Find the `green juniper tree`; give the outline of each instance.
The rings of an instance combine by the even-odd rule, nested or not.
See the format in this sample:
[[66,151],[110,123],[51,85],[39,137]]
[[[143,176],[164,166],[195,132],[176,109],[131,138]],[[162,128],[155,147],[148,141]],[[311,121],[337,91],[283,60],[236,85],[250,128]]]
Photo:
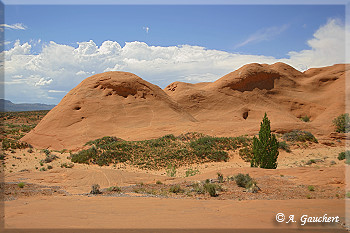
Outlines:
[[266,112],[260,127],[259,138],[254,136],[253,143],[253,147],[252,149],[253,153],[253,157],[251,161],[251,167],[257,167],[271,169],[277,169],[277,158],[279,154],[278,147],[278,142],[275,135],[271,134],[270,124],[270,120],[268,118]]

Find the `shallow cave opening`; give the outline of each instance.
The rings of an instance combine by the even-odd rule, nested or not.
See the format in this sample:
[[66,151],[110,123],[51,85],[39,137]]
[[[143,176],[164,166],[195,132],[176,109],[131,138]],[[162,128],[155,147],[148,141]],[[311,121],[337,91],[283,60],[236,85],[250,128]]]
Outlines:
[[82,108],[80,106],[76,106],[75,108],[74,106],[74,110],[80,110]]
[[245,113],[244,111],[242,115],[243,119],[247,119],[248,117],[248,111],[245,111]]

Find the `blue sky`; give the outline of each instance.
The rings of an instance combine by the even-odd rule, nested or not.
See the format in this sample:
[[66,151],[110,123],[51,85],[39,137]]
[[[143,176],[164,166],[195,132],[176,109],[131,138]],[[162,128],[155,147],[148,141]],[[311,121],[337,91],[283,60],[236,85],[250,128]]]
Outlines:
[[[147,80],[164,88],[168,84],[177,80],[190,82],[213,81],[247,63],[254,62],[272,63],[278,61],[289,63],[299,69],[335,64],[343,60],[344,55],[337,53],[328,54],[327,46],[335,46],[340,51],[344,51],[345,43],[345,5],[129,5],[5,5],[5,48],[6,52],[5,97],[14,102],[40,102],[57,104],[66,93],[85,78],[96,73],[111,70],[120,70],[132,72]],[[327,54],[327,59],[313,59],[321,54]]]
[[[345,14],[343,6],[314,5],[306,6],[272,5],[250,6],[239,5],[169,6],[126,6],[122,5],[104,6],[36,6],[16,6],[10,5],[6,7],[5,22],[8,24],[23,23],[29,30],[14,30],[6,31],[6,41],[14,41],[18,39],[22,41],[27,41],[40,39],[44,42],[54,41],[57,43],[77,46],[77,42],[93,40],[98,46],[105,40],[117,41],[121,46],[125,42],[142,41],[155,46],[173,46],[186,44],[201,46],[212,49],[249,54],[259,54],[268,56],[283,57],[291,50],[296,51],[308,48],[306,42],[321,25],[326,23],[329,18],[336,18],[344,21]],[[236,47],[255,34],[261,37],[245,45]],[[264,38],[265,32],[270,34],[272,29],[272,36]],[[145,33],[148,26],[149,32]]]

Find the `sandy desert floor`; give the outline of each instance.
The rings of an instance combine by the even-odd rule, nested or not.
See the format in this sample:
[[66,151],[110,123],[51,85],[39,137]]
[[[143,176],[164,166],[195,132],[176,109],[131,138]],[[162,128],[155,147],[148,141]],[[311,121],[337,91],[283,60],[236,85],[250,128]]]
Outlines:
[[[40,160],[46,157],[40,149],[29,153],[25,150],[17,150],[6,158],[4,169],[5,213],[4,211],[5,229],[52,229],[57,228],[68,229],[113,229],[117,228],[128,229],[258,229],[295,230],[306,229],[311,232],[338,232],[346,231],[345,220],[348,211],[346,197],[346,173],[348,165],[337,159],[338,153],[344,150],[343,144],[337,145],[312,144],[306,148],[294,147],[291,153],[280,151],[278,169],[268,169],[252,168],[236,154],[232,154],[229,162],[208,163],[178,168],[175,177],[168,177],[165,170],[143,170],[121,164],[116,166],[104,166],[76,164],[71,168],[61,168],[60,164],[69,162],[69,153],[51,152],[59,157],[49,164],[54,168],[41,172]],[[194,195],[188,192],[179,194],[159,192],[166,190],[174,184],[179,184],[184,188],[195,182],[216,178],[218,171],[227,177],[241,173],[248,174],[257,181],[257,185],[262,189],[257,193],[250,193],[239,187],[233,182],[223,182],[224,189],[216,198],[205,195]],[[301,226],[300,217],[305,214],[311,216],[339,216],[340,222],[319,224],[311,223]],[[98,195],[89,194],[92,184],[99,184],[102,191],[112,186],[122,187],[122,192],[118,193],[108,192]],[[287,220],[289,215],[295,215],[296,223],[276,223],[276,213],[285,213]],[[197,175],[186,177],[185,173],[190,169],[198,171]],[[22,189],[17,186],[20,182],[26,183]],[[309,191],[308,186],[313,186],[315,190]],[[316,162],[310,164],[310,159]],[[156,180],[162,183],[157,185]]]

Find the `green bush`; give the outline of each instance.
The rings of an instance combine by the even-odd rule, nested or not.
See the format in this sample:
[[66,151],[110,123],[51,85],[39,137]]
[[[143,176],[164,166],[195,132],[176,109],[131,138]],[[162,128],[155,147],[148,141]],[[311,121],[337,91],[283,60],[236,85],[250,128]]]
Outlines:
[[198,182],[194,183],[191,185],[193,189],[193,191],[197,193],[198,194],[204,194],[205,192],[205,191],[204,187],[201,183]]
[[309,192],[310,191],[315,191],[315,190],[314,186],[310,185],[308,187]]
[[170,192],[175,193],[182,193],[185,191],[179,186],[181,185],[177,184],[172,186],[169,188],[169,190]]
[[[227,151],[250,145],[252,140],[244,136],[236,137],[213,137],[197,133],[188,133],[176,137],[173,135],[166,135],[157,139],[146,140],[142,141],[127,141],[114,137],[105,137],[91,141],[86,144],[92,147],[70,155],[70,160],[75,163],[97,164],[101,166],[108,165],[112,163],[127,163],[145,169],[157,169],[166,168],[170,163],[177,167],[185,165],[202,163],[207,162],[213,162],[228,161],[229,157]],[[188,175],[193,175],[196,170],[188,171]],[[175,175],[173,170],[173,177]]]
[[43,149],[42,152],[44,152],[46,155],[47,157],[50,153],[51,152],[47,149]]
[[56,155],[51,154],[47,154],[46,157],[42,162],[47,163],[49,163],[58,158]]
[[159,185],[163,184],[159,179],[158,181],[157,179],[156,184]]
[[251,147],[249,146],[245,146],[247,147],[244,147],[240,149],[239,148],[239,153],[240,157],[244,160],[243,161],[247,162],[251,162],[251,161],[253,157],[253,152]]
[[90,194],[101,194],[100,187],[98,184],[93,184],[91,188]]
[[204,185],[204,189],[207,193],[208,192],[211,197],[214,197],[218,196],[217,191],[217,186],[215,184],[209,183],[205,183]]
[[19,184],[18,182],[18,187],[21,188],[22,188],[26,185],[25,184],[24,182],[20,182]]
[[336,132],[343,133],[348,133],[350,130],[350,118],[349,113],[344,113],[346,114],[342,114],[334,119],[333,120],[333,124],[335,127]]
[[350,159],[350,150],[348,150],[344,152],[340,152],[338,155],[338,160],[343,160],[347,158],[348,156]]
[[29,144],[24,142],[21,142],[17,140],[8,138],[4,138],[2,141],[2,149],[4,150],[6,150],[13,149],[11,150],[18,149],[32,148],[33,147]]
[[117,186],[112,186],[107,189],[109,192],[121,192],[121,188]]
[[175,177],[176,175],[176,167],[172,165],[168,165],[167,169],[166,170],[167,176],[171,177]]
[[253,183],[254,180],[251,178],[249,174],[244,174],[240,173],[235,176],[235,178],[236,184],[240,187],[246,188],[250,188],[250,187]]
[[289,153],[291,152],[289,145],[284,141],[280,141],[278,145],[279,145],[279,149],[282,149]]
[[75,163],[82,163],[89,164],[89,163],[91,159],[96,157],[97,155],[97,149],[94,147],[92,147],[86,150],[83,150],[75,154],[72,154],[71,157],[71,161]]
[[314,136],[313,134],[307,131],[293,130],[293,131],[286,133],[282,136],[283,139],[287,141],[297,142],[296,141],[304,142],[308,141],[318,143],[318,141]]
[[251,167],[257,167],[271,169],[277,169],[277,158],[279,154],[278,147],[278,142],[275,135],[271,134],[270,126],[270,122],[268,118],[266,112],[263,119],[263,120],[260,126],[259,138],[254,136],[253,141],[253,157],[251,161]]
[[193,176],[199,173],[199,170],[190,168],[187,170],[186,169],[185,175],[186,177]]
[[72,163],[63,163],[62,165],[61,163],[61,168],[70,168],[74,167],[74,164]]
[[219,183],[223,183],[224,182],[224,178],[222,173],[218,172],[217,174],[218,180]]
[[305,122],[309,122],[310,121],[310,117],[306,115],[304,116],[299,119]]

